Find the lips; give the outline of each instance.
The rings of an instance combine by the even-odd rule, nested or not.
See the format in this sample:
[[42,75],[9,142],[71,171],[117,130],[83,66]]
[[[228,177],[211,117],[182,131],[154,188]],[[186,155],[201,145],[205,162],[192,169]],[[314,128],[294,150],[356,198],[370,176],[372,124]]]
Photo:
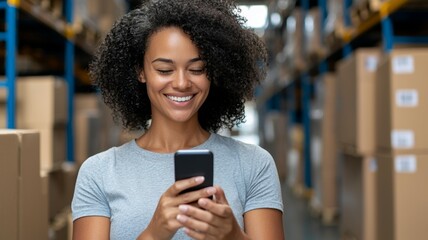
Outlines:
[[173,101],[176,102],[186,102],[191,100],[194,96],[194,95],[185,96],[179,97],[177,96],[167,95],[167,99],[168,98]]

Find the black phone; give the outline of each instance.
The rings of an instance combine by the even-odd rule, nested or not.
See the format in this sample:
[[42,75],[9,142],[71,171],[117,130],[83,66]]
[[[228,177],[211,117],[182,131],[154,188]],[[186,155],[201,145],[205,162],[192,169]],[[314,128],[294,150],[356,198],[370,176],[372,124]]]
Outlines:
[[185,190],[180,193],[184,193],[201,189],[206,187],[213,186],[213,177],[214,173],[213,164],[213,154],[211,151],[203,149],[198,150],[194,149],[190,150],[179,150],[175,153],[174,157],[175,171],[175,181],[189,178],[197,176],[204,176],[205,179],[203,183],[199,185]]

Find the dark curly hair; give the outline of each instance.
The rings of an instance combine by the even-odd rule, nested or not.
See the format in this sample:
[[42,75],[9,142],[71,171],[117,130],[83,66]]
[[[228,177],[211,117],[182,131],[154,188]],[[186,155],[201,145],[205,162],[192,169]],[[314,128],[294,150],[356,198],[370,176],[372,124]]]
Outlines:
[[231,128],[245,120],[244,103],[253,97],[254,87],[265,78],[267,61],[267,54],[265,44],[252,30],[244,26],[246,20],[240,16],[236,4],[230,0],[152,0],[146,2],[139,8],[131,11],[118,20],[99,47],[90,66],[90,76],[101,92],[105,103],[112,109],[114,118],[122,121],[123,126],[129,130],[146,130],[151,116],[151,107],[145,85],[139,81],[139,75],[143,68],[143,62],[148,40],[153,33],[163,28],[173,26],[181,28],[188,35],[199,50],[201,58],[206,62],[207,77],[211,83],[209,95],[198,113],[199,121],[203,129],[214,133],[222,127]]

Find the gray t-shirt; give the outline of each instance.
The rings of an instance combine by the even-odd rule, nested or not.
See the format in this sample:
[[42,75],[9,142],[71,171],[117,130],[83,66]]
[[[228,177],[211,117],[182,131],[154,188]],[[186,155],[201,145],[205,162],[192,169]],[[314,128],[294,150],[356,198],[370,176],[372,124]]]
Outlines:
[[[156,208],[159,198],[174,183],[174,170],[173,153],[157,153],[148,151],[141,148],[133,140],[119,147],[115,147],[91,157],[83,163],[79,171],[72,203],[72,210],[73,220],[87,216],[104,216],[111,219],[110,239],[135,239],[148,225]],[[209,139],[193,149],[210,149],[214,155],[214,184],[221,186],[239,224],[243,228],[243,213],[259,208],[271,208],[283,211],[283,206],[280,185],[275,164],[270,154],[259,146],[242,143],[234,139],[212,133]],[[175,235],[173,239],[189,239],[181,229]]]

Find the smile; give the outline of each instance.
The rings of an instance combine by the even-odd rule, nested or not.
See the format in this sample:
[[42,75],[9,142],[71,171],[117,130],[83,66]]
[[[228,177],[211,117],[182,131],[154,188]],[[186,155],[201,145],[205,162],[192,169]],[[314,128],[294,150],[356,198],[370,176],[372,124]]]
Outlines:
[[168,98],[173,101],[178,102],[186,102],[192,99],[194,95],[181,97],[167,95]]

